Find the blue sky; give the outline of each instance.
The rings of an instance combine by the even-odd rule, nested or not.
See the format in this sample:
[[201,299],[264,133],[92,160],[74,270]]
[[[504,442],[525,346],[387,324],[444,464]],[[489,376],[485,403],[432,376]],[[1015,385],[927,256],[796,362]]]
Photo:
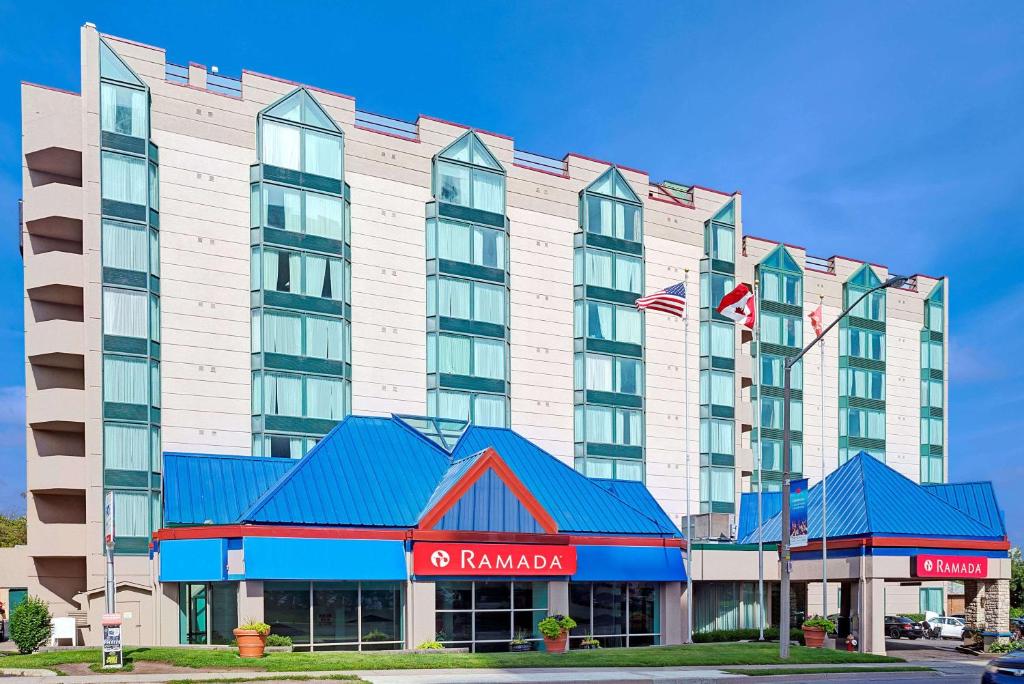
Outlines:
[[374,3],[31,3],[0,0],[0,509],[19,510],[24,482],[23,319],[16,202],[20,195],[19,80],[79,90],[79,26],[90,20],[102,31],[167,48],[169,61],[215,64],[228,76],[250,69],[354,95],[360,108],[406,119],[423,113],[514,136],[519,148],[560,157],[568,150],[647,170],[653,177],[743,192],[745,230],[801,245],[814,255],[844,254],[888,265],[893,272],[950,276],[951,313],[950,451],[952,480],[994,479],[1015,541],[1024,543],[1024,452],[1019,441],[1024,430],[1024,288],[1018,275],[1024,252],[1024,80],[1024,2],[714,2],[558,2]]

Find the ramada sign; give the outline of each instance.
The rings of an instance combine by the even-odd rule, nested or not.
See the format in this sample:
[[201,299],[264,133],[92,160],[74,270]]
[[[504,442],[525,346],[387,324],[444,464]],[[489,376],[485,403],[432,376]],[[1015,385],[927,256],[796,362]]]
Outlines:
[[576,573],[577,562],[576,547],[568,545],[554,545],[474,544],[415,542],[413,549],[413,573],[422,576],[440,575],[459,576],[546,576],[569,575]]
[[988,558],[971,556],[917,555],[915,559],[915,576],[925,578],[986,578],[988,573]]

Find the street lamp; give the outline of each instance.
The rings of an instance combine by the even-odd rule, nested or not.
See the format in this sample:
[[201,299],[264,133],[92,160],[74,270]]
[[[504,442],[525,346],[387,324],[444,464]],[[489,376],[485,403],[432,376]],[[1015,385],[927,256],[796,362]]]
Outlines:
[[791,560],[790,537],[790,485],[791,477],[790,432],[791,411],[790,407],[791,391],[791,371],[793,366],[864,299],[869,295],[877,291],[894,287],[901,287],[908,281],[908,277],[896,276],[890,278],[882,284],[867,290],[794,357],[786,357],[784,361],[783,430],[782,456],[783,460],[781,526],[781,577],[780,600],[780,658],[789,658],[790,610],[790,568]]

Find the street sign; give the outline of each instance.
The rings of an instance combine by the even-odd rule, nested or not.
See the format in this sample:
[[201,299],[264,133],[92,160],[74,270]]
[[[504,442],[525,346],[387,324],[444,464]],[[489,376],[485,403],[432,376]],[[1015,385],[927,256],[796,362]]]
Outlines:
[[115,536],[114,515],[114,492],[108,491],[105,497],[104,515],[105,533],[105,542],[108,546],[113,545]]
[[102,658],[102,668],[107,669],[115,669],[123,667],[123,650],[121,625],[122,619],[120,615],[115,613],[104,613],[102,621],[103,635]]
[[808,479],[800,479],[791,482],[790,493],[791,510],[790,523],[790,547],[803,547],[808,545],[808,526],[807,503]]

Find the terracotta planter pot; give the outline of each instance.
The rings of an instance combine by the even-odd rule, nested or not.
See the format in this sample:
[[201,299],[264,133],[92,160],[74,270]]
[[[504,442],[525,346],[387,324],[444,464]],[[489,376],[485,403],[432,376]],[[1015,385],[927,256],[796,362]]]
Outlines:
[[255,630],[234,629],[233,633],[238,644],[240,658],[259,658],[263,657],[266,643],[266,635],[262,635]]
[[568,634],[567,630],[562,630],[559,636],[555,638],[544,637],[544,641],[547,653],[564,653],[566,649]]
[[806,646],[813,648],[822,648],[823,646],[826,633],[824,629],[820,628],[816,628],[802,627]]

